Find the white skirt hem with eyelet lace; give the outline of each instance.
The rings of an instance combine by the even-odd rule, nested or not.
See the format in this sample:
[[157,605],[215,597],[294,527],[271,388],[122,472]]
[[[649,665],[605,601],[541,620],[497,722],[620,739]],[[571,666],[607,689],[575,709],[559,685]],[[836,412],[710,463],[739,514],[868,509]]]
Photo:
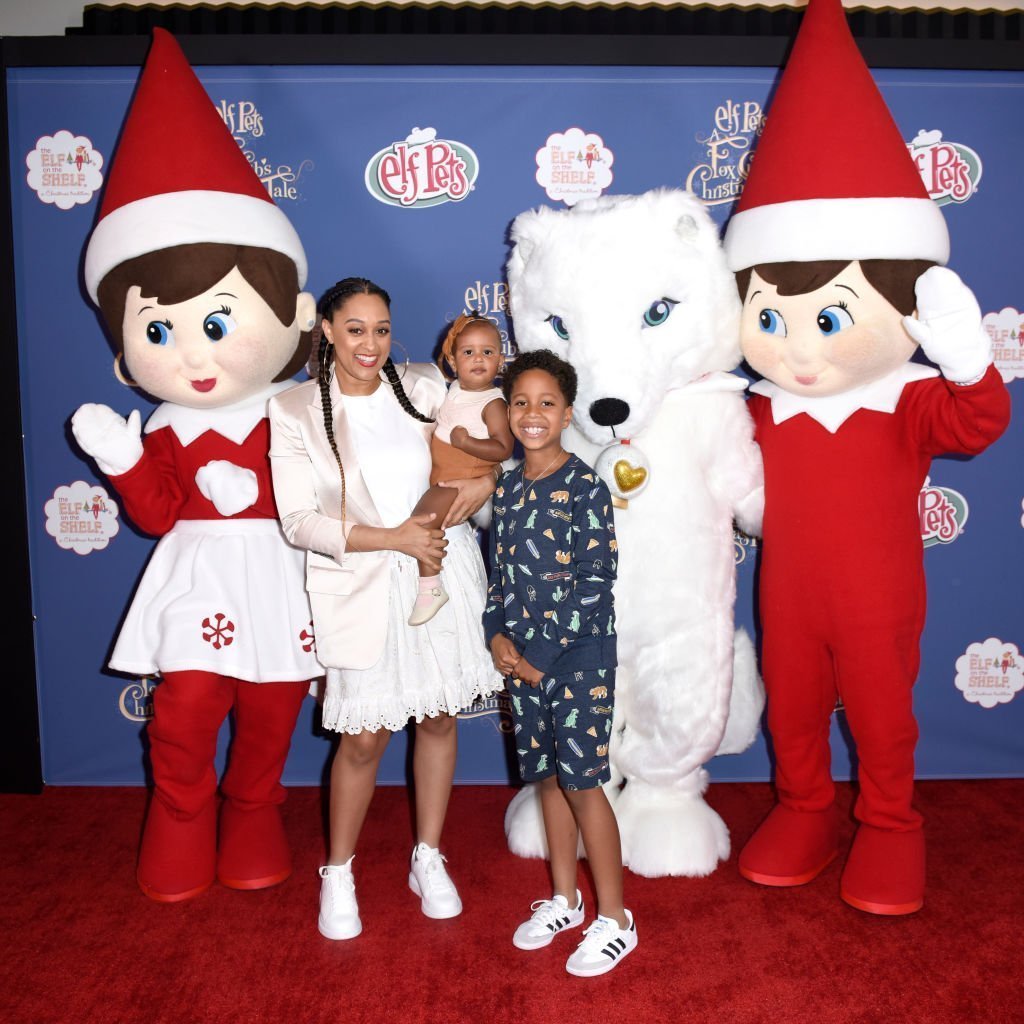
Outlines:
[[427,624],[409,627],[407,621],[419,588],[416,560],[392,551],[387,633],[381,656],[375,664],[363,670],[328,668],[322,714],[323,728],[343,733],[403,729],[408,721],[456,714],[476,699],[502,689],[502,681],[484,644],[481,621],[486,585],[481,555],[473,532],[465,524],[447,531],[449,541],[440,579],[450,599]]

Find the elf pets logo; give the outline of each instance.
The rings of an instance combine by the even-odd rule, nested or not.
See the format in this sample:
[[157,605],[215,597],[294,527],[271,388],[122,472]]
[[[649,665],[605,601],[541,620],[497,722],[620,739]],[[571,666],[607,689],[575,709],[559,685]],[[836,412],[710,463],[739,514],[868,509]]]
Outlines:
[[375,154],[367,165],[364,178],[367,189],[374,198],[383,203],[404,208],[424,208],[465,199],[472,189],[479,173],[479,161],[473,150],[464,143],[438,138],[435,128],[416,128],[402,141],[395,142]]
[[978,154],[971,148],[961,143],[943,141],[941,130],[926,131],[922,130],[907,147],[918,169],[930,197],[940,206],[952,203],[963,204],[975,193],[982,176],[982,163]]
[[930,479],[926,478],[925,484],[919,493],[918,505],[921,534],[924,547],[928,548],[938,544],[950,544],[962,533],[969,514],[969,507],[964,496],[951,488],[931,486]]
[[753,144],[762,132],[765,122],[764,110],[757,101],[739,101],[730,99],[715,108],[710,134],[696,136],[696,141],[704,148],[703,161],[692,168],[686,179],[686,188],[710,207],[731,202],[738,197],[749,172],[753,153]]
[[1015,644],[991,637],[982,642],[969,643],[966,652],[957,659],[955,683],[967,702],[977,704],[986,709],[1009,703],[1024,686],[1024,660]]
[[[463,294],[463,307],[461,311],[463,315],[477,314],[489,320],[494,324],[500,338],[502,357],[507,362],[515,358],[515,350],[510,337],[508,321],[508,287],[505,281],[483,281],[478,279],[466,288]],[[453,322],[458,314],[449,313],[447,317],[449,322]]]
[[306,158],[298,163],[278,163],[255,151],[253,140],[261,140],[265,137],[266,126],[263,115],[254,101],[244,99],[233,101],[222,99],[216,105],[217,112],[228,129],[270,196],[274,201],[289,200],[294,201],[300,198],[298,183],[303,174],[313,169],[314,163]]

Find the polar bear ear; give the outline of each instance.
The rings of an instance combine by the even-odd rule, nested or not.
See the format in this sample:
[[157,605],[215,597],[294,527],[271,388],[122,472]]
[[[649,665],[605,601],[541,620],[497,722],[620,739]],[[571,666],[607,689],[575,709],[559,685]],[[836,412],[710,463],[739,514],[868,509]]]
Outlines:
[[507,272],[510,284],[519,279],[535,249],[548,235],[552,221],[559,214],[545,206],[525,212],[517,216],[512,223],[509,235],[513,245],[507,264]]

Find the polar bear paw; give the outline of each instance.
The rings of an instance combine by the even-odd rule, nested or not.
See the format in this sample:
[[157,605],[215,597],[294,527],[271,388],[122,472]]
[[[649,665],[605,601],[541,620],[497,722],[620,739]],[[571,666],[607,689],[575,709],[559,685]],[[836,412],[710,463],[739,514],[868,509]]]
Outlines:
[[[702,877],[712,874],[720,861],[729,858],[730,842],[728,831],[722,819],[703,799],[703,784],[697,790],[655,786],[632,779],[625,787],[615,806],[622,842],[623,863],[635,873],[647,877],[677,876]],[[702,770],[698,773],[706,779],[708,774]]]

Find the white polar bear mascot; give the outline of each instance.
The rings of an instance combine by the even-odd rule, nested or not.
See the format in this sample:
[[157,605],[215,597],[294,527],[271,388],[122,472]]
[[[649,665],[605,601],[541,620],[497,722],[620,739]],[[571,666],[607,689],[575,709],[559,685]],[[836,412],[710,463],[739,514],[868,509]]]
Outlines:
[[[617,500],[616,525],[621,557],[615,590],[619,648],[611,791],[622,837],[624,863],[643,876],[708,875],[729,853],[729,831],[703,798],[709,775],[701,766],[716,754],[745,750],[756,734],[764,699],[751,640],[732,622],[735,593],[733,522],[751,534],[759,532],[763,490],[761,462],[742,394],[746,382],[729,372],[739,364],[738,301],[733,275],[727,270],[716,227],[699,201],[689,193],[665,189],[638,196],[606,196],[563,211],[541,208],[521,214],[512,224],[508,278],[515,339],[520,351],[549,348],[573,364],[580,380],[574,418],[564,443],[601,472]],[[538,801],[531,785],[516,795],[505,817],[510,849],[523,856],[546,856]]]

